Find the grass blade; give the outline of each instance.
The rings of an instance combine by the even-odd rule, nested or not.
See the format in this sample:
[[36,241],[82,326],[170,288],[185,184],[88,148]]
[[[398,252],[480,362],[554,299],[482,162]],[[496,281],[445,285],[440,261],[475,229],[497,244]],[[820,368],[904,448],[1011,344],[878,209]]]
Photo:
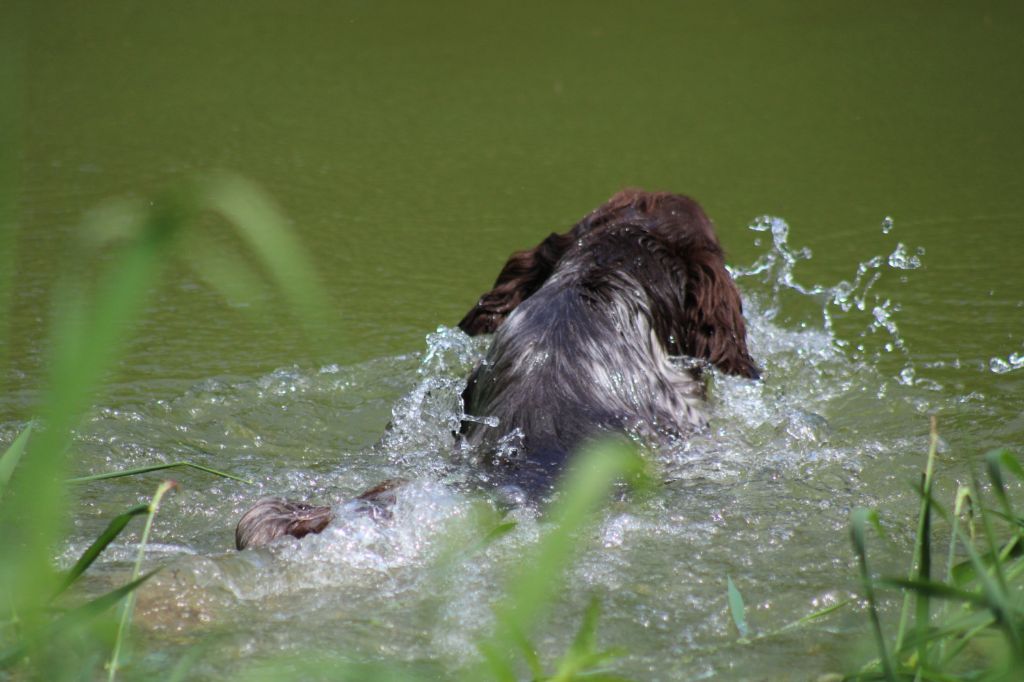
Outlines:
[[84,483],[117,478],[133,476],[146,473],[181,467],[186,467],[195,469],[221,477],[245,483],[254,486],[254,481],[188,461],[178,461],[172,463],[153,465],[118,471],[73,478],[67,480],[68,483]]
[[975,576],[981,584],[985,598],[985,605],[993,614],[998,624],[1002,627],[1013,652],[1019,662],[1024,663],[1024,650],[1022,646],[1019,633],[1008,610],[1009,600],[1002,586],[1001,580],[1005,581],[998,559],[991,564],[993,573],[998,577],[994,580],[982,558],[970,543],[960,533],[959,538],[975,571]]
[[83,625],[113,606],[153,576],[159,569],[139,577],[134,580],[80,606],[67,612],[53,621],[36,637],[30,640],[23,640],[0,654],[0,669],[6,668],[16,663],[39,642],[49,643],[60,634]]
[[[955,551],[959,529],[959,523],[965,509],[970,504],[972,493],[969,486],[958,486],[954,504],[954,510],[951,525],[952,529],[947,558],[946,576],[945,579],[946,583],[954,582],[954,574],[956,555]],[[961,584],[958,580],[956,584]]]
[[867,556],[866,535],[868,524],[879,529],[880,525],[877,512],[859,507],[853,513],[851,519],[851,537],[858,559],[861,578],[866,598],[868,602],[870,619],[885,679],[891,682],[896,682],[895,668],[886,644],[882,630],[874,590],[873,582],[868,565]]
[[[510,583],[503,599],[495,608],[497,622],[491,635],[477,645],[487,664],[487,673],[500,679],[516,679],[511,652],[518,637],[524,636],[550,605],[560,583],[557,577],[562,576],[574,553],[579,532],[587,525],[593,511],[607,494],[617,479],[643,480],[645,475],[644,462],[632,447],[616,442],[604,442],[591,447],[577,456],[574,464],[564,477],[560,492],[550,511],[550,528],[542,538],[532,556],[523,562],[521,571]],[[480,679],[485,673],[478,669],[472,679]]]
[[831,614],[836,611],[849,605],[855,602],[852,598],[848,598],[804,616],[783,626],[774,632],[768,633],[764,636],[769,636],[780,633],[803,626]]
[[[49,380],[40,414],[47,428],[35,434],[20,467],[16,485],[9,486],[0,505],[0,546],[23,548],[18,554],[5,556],[4,567],[11,585],[14,606],[33,631],[41,628],[47,616],[38,609],[54,592],[61,580],[52,565],[51,550],[63,530],[66,489],[63,481],[72,429],[89,403],[93,392],[113,363],[131,325],[142,309],[162,267],[160,232],[168,230],[173,212],[157,205],[150,213],[143,236],[133,242],[108,263],[98,277],[92,302],[85,295],[87,287],[67,279],[55,288]],[[17,522],[23,517],[32,519],[31,526]]]
[[987,464],[1005,468],[1015,475],[1019,480],[1024,481],[1024,467],[1008,448],[1000,448],[989,451],[984,457]]
[[147,513],[149,509],[149,504],[140,504],[112,519],[107,527],[87,549],[69,571],[55,594],[60,594],[76,581],[104,550],[121,532],[127,525],[133,517]]
[[601,610],[601,602],[596,596],[591,598],[585,611],[581,625],[572,644],[559,663],[555,675],[548,679],[549,682],[569,682],[582,679],[593,680],[624,679],[620,677],[604,674],[594,670],[597,667],[624,654],[618,650],[597,650],[596,633]]
[[1016,515],[1006,492],[1002,472],[1004,468],[1012,472],[1019,478],[1024,480],[1024,470],[1008,449],[998,449],[988,452],[984,457],[988,473],[993,485],[992,488],[1002,506],[1002,515],[1009,521],[1017,526],[1018,538],[1024,536],[1024,520]]
[[[929,448],[925,471],[920,482],[920,492],[921,500],[912,563],[907,577],[925,581],[930,580],[931,552],[930,540],[931,534],[931,508],[934,467],[938,443],[937,418],[933,415],[929,422]],[[904,596],[895,645],[897,651],[902,650],[903,643],[909,618],[911,597],[915,596],[916,610],[915,627],[920,630],[927,628],[930,614],[928,596],[907,591]],[[922,662],[926,652],[922,649],[918,654]]]
[[204,204],[227,218],[234,226],[239,235],[248,243],[287,300],[292,310],[297,311],[300,322],[305,325],[308,338],[324,342],[316,344],[319,351],[329,341],[333,342],[329,300],[311,266],[312,262],[299,240],[292,234],[282,213],[256,186],[240,177],[229,174],[214,174],[203,185]]
[[741,638],[747,638],[749,634],[749,630],[745,618],[745,606],[741,595],[734,583],[731,576],[727,576],[727,589],[728,601],[733,621],[739,633]]
[[[153,521],[163,497],[169,491],[177,487],[177,483],[173,481],[163,481],[158,487],[150,503],[147,507],[148,514],[139,546],[132,578],[136,580],[141,571],[141,566]],[[125,602],[123,607],[113,651],[108,666],[108,682],[113,682],[120,665],[121,650],[134,606],[134,593],[131,593]]]
[[2,497],[9,481],[25,449],[31,435],[33,425],[29,423],[0,457],[0,497]]
[[[883,578],[879,582],[904,589],[914,594],[931,596],[941,599],[960,601],[984,608],[988,603],[984,595],[952,586],[938,581],[900,578]],[[921,637],[920,632],[916,637]]]
[[596,597],[592,597],[585,611],[581,625],[570,650],[574,655],[581,656],[594,650],[594,646],[596,639],[596,631],[601,609],[601,601]]

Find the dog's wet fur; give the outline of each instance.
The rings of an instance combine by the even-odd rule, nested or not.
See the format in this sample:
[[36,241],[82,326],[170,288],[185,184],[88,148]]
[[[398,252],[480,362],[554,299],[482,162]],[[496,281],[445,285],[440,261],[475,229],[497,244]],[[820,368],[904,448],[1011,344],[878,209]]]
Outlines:
[[[761,375],[748,351],[740,296],[725,266],[724,255],[711,222],[696,201],[681,195],[628,190],[618,193],[567,232],[552,234],[534,248],[512,254],[492,287],[458,324],[468,335],[495,334],[485,358],[470,375],[462,395],[465,416],[457,441],[460,448],[476,454],[498,484],[517,487],[528,498],[541,499],[550,491],[569,456],[586,441],[602,433],[625,433],[650,445],[671,443],[708,424],[701,365],[711,365],[723,373],[755,379]],[[243,516],[235,532],[238,549],[263,545],[283,535],[298,537],[321,532],[332,519],[331,507],[321,507],[265,497]],[[400,483],[388,480],[356,498],[357,509],[376,516],[386,513]],[[698,362],[679,362],[684,355]]]

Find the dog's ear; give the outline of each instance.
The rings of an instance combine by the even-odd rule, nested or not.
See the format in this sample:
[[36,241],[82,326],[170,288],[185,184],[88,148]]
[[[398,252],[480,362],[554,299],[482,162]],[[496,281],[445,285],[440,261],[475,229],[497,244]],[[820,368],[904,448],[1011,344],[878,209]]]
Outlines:
[[463,317],[458,326],[470,336],[486,333],[493,333],[520,303],[538,290],[552,273],[560,258],[572,242],[571,235],[553,233],[533,249],[517,252],[510,257],[500,273],[492,290],[484,294],[473,308]]
[[687,274],[683,327],[685,351],[689,355],[707,360],[724,373],[755,379],[760,378],[760,372],[750,355],[747,347],[745,322],[743,317],[741,297],[731,277],[725,267],[721,252],[705,252],[704,257],[691,262]]

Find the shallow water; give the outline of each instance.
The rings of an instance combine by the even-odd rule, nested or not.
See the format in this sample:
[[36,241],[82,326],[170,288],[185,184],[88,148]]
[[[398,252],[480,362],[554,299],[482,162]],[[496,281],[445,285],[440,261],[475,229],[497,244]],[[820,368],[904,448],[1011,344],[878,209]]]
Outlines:
[[[713,377],[711,431],[653,459],[665,484],[647,499],[610,505],[601,515],[538,642],[548,657],[565,649],[592,594],[604,600],[600,639],[630,652],[614,669],[641,680],[713,678],[806,679],[862,663],[848,652],[864,642],[865,615],[854,607],[809,628],[753,644],[738,644],[725,601],[727,575],[742,589],[753,630],[771,630],[849,595],[857,584],[846,527],[852,507],[878,507],[897,546],[909,546],[930,413],[938,414],[943,437],[938,494],[946,500],[988,447],[1024,443],[1024,205],[1021,5],[1005,3],[952,7],[791,3],[783,10],[737,5],[695,11],[679,3],[657,3],[643,14],[603,3],[526,7],[484,4],[308,3],[293,9],[256,1],[246,14],[208,3],[158,8],[117,1],[92,6],[47,1],[27,13],[16,284],[0,413],[0,442],[7,444],[30,416],[43,369],[50,288],[72,257],[81,216],[111,196],[144,196],[198,170],[226,166],[260,182],[291,217],[335,299],[342,334],[327,357],[306,351],[293,321],[267,289],[227,303],[183,265],[170,269],[118,369],[77,433],[73,461],[79,475],[186,458],[254,480],[254,487],[185,469],[174,472],[183,488],[164,502],[146,561],[168,567],[140,594],[138,678],[166,669],[193,643],[208,645],[195,677],[222,679],[261,659],[309,648],[417,662],[438,677],[471,661],[506,572],[535,541],[544,523],[522,511],[515,531],[482,550],[462,553],[495,518],[488,501],[454,492],[448,449],[461,379],[486,345],[449,329],[489,285],[508,253],[563,229],[623,185],[670,189],[695,195],[714,218],[746,301],[753,353],[766,371],[763,384]],[[337,503],[386,477],[412,476],[389,527],[346,516],[326,534],[240,555],[230,550],[236,518],[263,493]],[[160,475],[83,485],[62,563],[70,563],[113,515],[149,497]],[[128,575],[135,548],[129,536],[91,570],[85,589],[100,592]]]

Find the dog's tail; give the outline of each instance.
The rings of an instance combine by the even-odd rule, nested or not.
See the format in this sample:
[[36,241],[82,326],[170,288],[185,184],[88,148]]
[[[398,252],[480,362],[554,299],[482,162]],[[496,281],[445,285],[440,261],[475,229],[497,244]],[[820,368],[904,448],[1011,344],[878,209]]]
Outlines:
[[236,546],[238,550],[265,545],[277,538],[286,535],[300,538],[311,533],[320,533],[334,517],[330,506],[316,506],[300,502],[294,502],[275,497],[267,497],[261,499],[242,516],[236,528]]
[[[302,502],[295,502],[276,497],[267,497],[260,500],[242,516],[236,528],[236,546],[238,550],[265,545],[282,536],[288,535],[298,538],[322,532],[335,516],[330,506],[317,506]],[[365,514],[376,520],[386,520],[391,518],[391,510],[396,501],[396,490],[406,482],[402,479],[388,479],[362,493],[348,503],[345,509],[358,514]]]

